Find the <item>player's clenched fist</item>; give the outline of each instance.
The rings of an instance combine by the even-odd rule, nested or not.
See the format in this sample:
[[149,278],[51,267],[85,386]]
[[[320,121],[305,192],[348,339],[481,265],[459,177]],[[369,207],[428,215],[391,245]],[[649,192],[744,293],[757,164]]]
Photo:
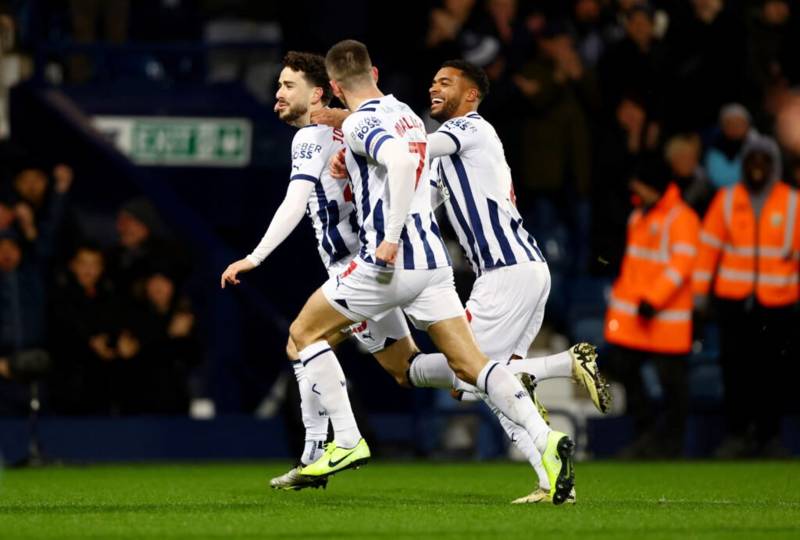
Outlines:
[[237,275],[241,272],[246,272],[255,268],[255,265],[245,258],[243,258],[230,264],[223,273],[221,277],[221,288],[225,289],[226,282],[237,286],[240,282],[237,278]]
[[332,177],[341,180],[349,177],[345,161],[345,149],[342,149],[332,156],[329,163],[329,171]]

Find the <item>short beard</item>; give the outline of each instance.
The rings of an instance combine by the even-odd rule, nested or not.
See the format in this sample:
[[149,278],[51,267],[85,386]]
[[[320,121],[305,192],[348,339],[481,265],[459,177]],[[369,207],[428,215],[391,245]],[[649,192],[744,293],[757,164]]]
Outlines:
[[431,113],[431,118],[440,122],[444,122],[452,118],[455,111],[458,105],[454,102],[447,101],[437,114]]
[[295,106],[291,106],[286,110],[282,113],[280,112],[278,113],[280,120],[290,125],[296,125],[297,121],[305,115],[308,111],[308,107],[303,105],[297,105]]

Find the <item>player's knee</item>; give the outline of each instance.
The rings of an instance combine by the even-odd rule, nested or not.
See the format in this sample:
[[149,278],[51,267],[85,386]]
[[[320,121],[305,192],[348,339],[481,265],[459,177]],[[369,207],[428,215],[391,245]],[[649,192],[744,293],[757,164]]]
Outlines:
[[408,388],[413,388],[408,378],[408,371],[403,371],[401,372],[396,372],[391,374],[397,384],[401,387]]
[[291,361],[297,361],[299,358],[298,350],[292,338],[290,337],[287,342],[286,348],[286,352],[287,358]]
[[300,320],[296,319],[290,326],[289,332],[290,336],[290,340],[294,345],[297,351],[300,351],[310,344],[308,337],[308,330],[304,324]]
[[478,373],[469,363],[455,362],[449,362],[450,366],[457,378],[474,386],[476,383]]

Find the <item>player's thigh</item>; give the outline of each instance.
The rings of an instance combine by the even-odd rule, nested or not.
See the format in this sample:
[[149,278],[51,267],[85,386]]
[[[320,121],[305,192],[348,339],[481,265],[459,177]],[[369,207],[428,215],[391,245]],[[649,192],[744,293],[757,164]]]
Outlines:
[[373,354],[375,358],[384,370],[392,376],[399,385],[404,386],[410,386],[408,381],[407,374],[411,360],[419,351],[412,337],[408,335],[383,349]]
[[489,271],[478,278],[467,302],[467,311],[471,327],[481,350],[492,360],[503,361],[507,360],[513,355],[525,356],[528,347],[532,342],[541,327],[550,284],[548,267],[540,263],[526,263]]
[[355,322],[333,307],[321,290],[317,289],[310,297],[290,327],[290,336],[299,351],[316,342],[322,340],[327,336]]
[[398,276],[401,280],[400,286],[414,289],[415,294],[409,297],[409,301],[402,305],[404,312],[418,329],[425,330],[433,323],[463,316],[464,310],[454,286],[452,268],[445,267],[431,270],[417,270],[405,272]]
[[428,326],[428,333],[435,345],[447,358],[448,362],[458,378],[474,385],[478,375],[489,360],[480,350],[465,316],[460,316],[436,322]]

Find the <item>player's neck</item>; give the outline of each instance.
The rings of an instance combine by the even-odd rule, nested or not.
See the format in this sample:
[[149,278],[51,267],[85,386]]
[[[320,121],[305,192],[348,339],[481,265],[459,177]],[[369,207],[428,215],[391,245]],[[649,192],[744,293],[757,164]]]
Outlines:
[[458,108],[454,112],[452,118],[456,118],[460,117],[465,116],[472,113],[477,113],[477,107],[474,107],[468,104],[464,104]]
[[354,111],[360,107],[362,103],[369,100],[383,97],[384,95],[376,86],[371,88],[365,88],[350,92],[347,92],[346,97],[347,104],[350,110]]
[[317,105],[310,105],[306,113],[295,122],[294,127],[301,128],[306,127],[311,124],[311,114],[316,111],[323,109],[324,105],[321,104]]

